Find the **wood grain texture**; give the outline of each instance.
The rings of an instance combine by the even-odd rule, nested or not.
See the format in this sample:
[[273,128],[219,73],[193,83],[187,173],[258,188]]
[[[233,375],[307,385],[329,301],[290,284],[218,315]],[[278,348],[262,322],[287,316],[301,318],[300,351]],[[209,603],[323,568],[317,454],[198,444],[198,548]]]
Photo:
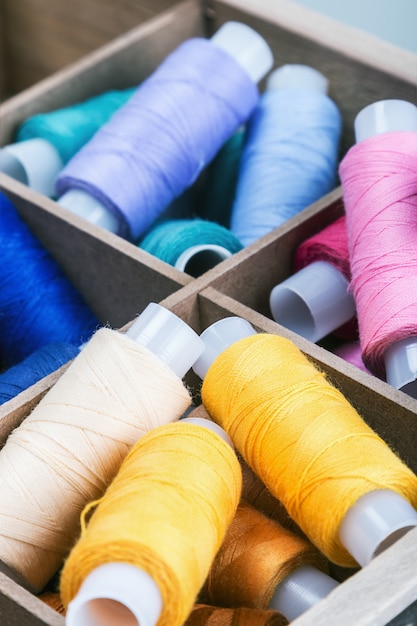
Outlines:
[[14,133],[18,125],[29,116],[70,105],[110,89],[121,89],[137,85],[152,72],[173,49],[186,38],[203,33],[203,17],[197,2],[188,0],[118,37],[85,55],[78,61],[56,72],[4,102],[0,107],[0,144],[12,142]]
[[90,52],[175,4],[176,0],[87,0],[30,0],[1,0],[4,26],[4,44],[7,49],[8,65],[8,93],[15,93],[37,82],[47,76],[73,62]]
[[65,626],[65,618],[56,612],[35,596],[16,583],[7,576],[0,572],[0,624],[3,626]]

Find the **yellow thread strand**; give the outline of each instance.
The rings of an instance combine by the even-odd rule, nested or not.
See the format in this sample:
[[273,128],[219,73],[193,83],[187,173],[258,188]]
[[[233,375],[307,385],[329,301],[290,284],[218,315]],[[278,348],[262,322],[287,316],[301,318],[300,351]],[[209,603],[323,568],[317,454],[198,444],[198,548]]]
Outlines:
[[143,437],[132,449],[90,520],[85,533],[79,540],[69,555],[62,572],[60,591],[65,607],[74,598],[88,574],[102,564],[112,562],[126,562],[144,570],[157,582],[163,598],[163,610],[157,626],[181,626],[189,613],[236,511],[241,491],[241,469],[234,451],[220,437],[203,427],[192,424],[175,423],[157,428]]
[[377,489],[392,489],[417,506],[417,478],[386,444],[362,419],[341,393],[327,382],[323,374],[314,367],[291,341],[279,336],[258,334],[241,340],[224,351],[210,367],[202,387],[202,400],[211,417],[228,432],[237,449],[275,497],[283,503],[290,515],[315,545],[331,560],[337,564],[350,567],[356,564],[338,540],[338,529],[347,511],[360,496]]
[[181,380],[153,355],[121,333],[103,328],[98,331],[32,413],[10,436],[0,454],[0,559],[22,575],[31,586],[40,591],[57,570],[70,549],[80,530],[80,513],[86,503],[101,496],[115,475],[132,445],[144,434],[156,426],[179,419],[190,403],[190,397]]

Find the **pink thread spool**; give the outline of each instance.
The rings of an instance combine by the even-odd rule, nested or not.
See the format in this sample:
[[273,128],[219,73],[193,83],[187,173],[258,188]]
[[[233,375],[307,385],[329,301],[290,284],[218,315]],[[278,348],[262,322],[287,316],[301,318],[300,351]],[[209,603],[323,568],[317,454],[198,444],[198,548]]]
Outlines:
[[364,364],[373,372],[382,378],[385,372],[387,383],[417,398],[417,278],[417,158],[417,107],[409,102],[398,100],[386,100],[371,104],[360,111],[355,120],[356,145],[351,148],[340,165],[340,175],[343,189],[352,277],[352,288],[356,303]]

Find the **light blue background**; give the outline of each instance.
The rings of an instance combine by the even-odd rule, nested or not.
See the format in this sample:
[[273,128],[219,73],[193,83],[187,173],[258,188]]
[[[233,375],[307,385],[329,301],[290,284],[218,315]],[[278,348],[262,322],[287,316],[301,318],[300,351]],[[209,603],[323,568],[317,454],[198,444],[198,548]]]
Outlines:
[[294,2],[355,27],[366,31],[389,42],[413,52],[417,52],[417,0],[293,0]]

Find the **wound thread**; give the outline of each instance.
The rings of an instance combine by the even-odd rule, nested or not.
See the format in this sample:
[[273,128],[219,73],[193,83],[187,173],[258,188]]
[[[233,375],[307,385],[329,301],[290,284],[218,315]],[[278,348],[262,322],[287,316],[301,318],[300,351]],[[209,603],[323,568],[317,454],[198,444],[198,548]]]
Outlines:
[[130,99],[95,135],[64,168],[57,180],[57,197],[72,189],[84,190],[100,201],[120,220],[120,235],[136,240],[145,232],[169,204],[193,183],[226,141],[252,113],[258,99],[258,90],[246,72],[228,53],[204,38],[193,38],[183,43],[171,53]]
[[294,534],[267,517],[243,500],[241,500],[235,516],[229,527],[222,545],[214,560],[213,564],[200,596],[203,602],[213,605],[236,608],[241,607],[267,609],[277,586],[302,565],[310,565],[326,572],[327,566],[324,557],[306,540]]
[[0,360],[5,368],[15,365],[43,346],[56,342],[70,343],[78,346],[87,341],[100,324],[81,295],[67,278],[55,260],[31,232],[19,215],[17,209],[5,194],[0,193],[0,245],[2,262],[0,266]]
[[271,492],[286,508],[293,519],[314,545],[330,560],[339,565],[347,567],[357,565],[340,541],[338,535],[340,525],[346,513],[360,496],[378,489],[390,489],[402,495],[415,507],[417,503],[417,478],[378,435],[367,425],[347,400],[301,352],[291,341],[277,335],[257,334],[238,341],[221,353],[209,368],[202,386],[202,400],[209,414],[229,435],[238,451]]
[[184,626],[285,626],[290,622],[280,613],[272,610],[268,610],[244,608],[231,608],[215,607],[210,605],[196,604],[193,609]]
[[417,312],[417,133],[399,131],[379,134],[358,143],[348,151],[339,168],[343,191],[352,278],[351,287],[356,303],[360,339],[364,362],[368,369],[381,378],[385,377],[384,354],[389,346],[398,341],[417,334],[416,318]]
[[80,531],[79,519],[81,511],[90,500],[100,497],[116,474],[125,456],[140,437],[157,426],[180,418],[192,400],[181,380],[164,364],[148,350],[117,331],[103,328],[96,333],[33,411],[9,437],[0,454],[0,559],[25,579],[31,588],[40,592],[61,565]]
[[231,447],[216,434],[206,428],[192,424],[176,423],[157,428],[143,437],[132,449],[92,515],[79,540],[70,553],[62,572],[60,589],[63,602],[66,607],[76,595],[86,576],[103,563],[121,562],[133,565],[147,572],[157,584],[162,595],[163,607],[157,626],[181,626],[191,611],[197,595],[207,575],[213,559],[235,514],[241,491],[241,473],[238,461]]
[[52,144],[58,152],[64,164],[68,162],[93,136],[102,125],[107,122],[116,111],[127,102],[136,90],[136,87],[124,90],[112,90],[92,97],[68,107],[34,115],[25,120],[18,129],[16,136],[16,141],[23,141],[40,138],[45,140]]
[[33,353],[21,362],[0,374],[0,405],[10,400],[42,379],[58,369],[71,360],[79,353],[79,348],[70,344],[60,343],[46,345]]
[[261,95],[258,105],[249,121],[241,157],[237,187],[231,215],[231,229],[245,247],[272,231],[333,189],[336,183],[339,144],[341,128],[341,116],[334,102],[324,94],[301,89],[267,91]]

